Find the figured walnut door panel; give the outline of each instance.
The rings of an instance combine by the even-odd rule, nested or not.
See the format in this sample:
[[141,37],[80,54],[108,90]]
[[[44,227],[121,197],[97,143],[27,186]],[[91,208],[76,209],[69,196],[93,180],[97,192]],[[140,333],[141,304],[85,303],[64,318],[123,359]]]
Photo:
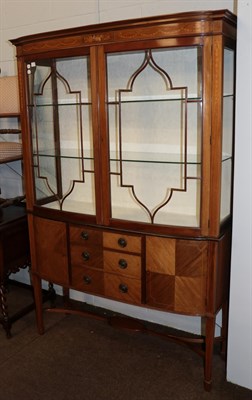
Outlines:
[[204,314],[206,303],[206,278],[208,257],[207,259],[208,251],[208,242],[203,241],[183,240],[177,240],[176,245],[176,256],[175,289],[175,306],[174,310],[177,312],[183,312],[191,314]]
[[68,262],[67,249],[67,243],[66,224],[62,222],[43,219],[35,216],[34,221],[34,232],[36,251],[36,265],[32,266],[39,273],[41,277],[49,281],[67,286],[69,283]]
[[146,257],[146,267],[147,271],[162,273],[166,275],[175,275],[175,266],[176,244],[176,239],[171,239],[156,237],[146,237],[146,250],[147,248]]
[[207,260],[208,243],[203,241],[183,240],[178,240],[166,238],[148,237],[146,241],[146,296],[147,304],[159,308],[181,313],[192,314],[204,314],[206,305],[206,282]]
[[147,294],[146,292],[147,300],[147,304],[155,307],[163,309],[174,310],[175,288],[175,276],[167,275],[159,273],[153,273],[147,270],[146,278]]

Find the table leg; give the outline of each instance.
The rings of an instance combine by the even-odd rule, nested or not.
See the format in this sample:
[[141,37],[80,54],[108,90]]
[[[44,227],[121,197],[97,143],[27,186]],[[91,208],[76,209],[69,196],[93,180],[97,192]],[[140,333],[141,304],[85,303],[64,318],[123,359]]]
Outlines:
[[8,310],[7,300],[6,295],[6,291],[7,291],[3,281],[1,281],[0,284],[0,301],[2,317],[2,321],[1,322],[6,333],[7,338],[10,338],[11,336],[11,323],[9,319]]

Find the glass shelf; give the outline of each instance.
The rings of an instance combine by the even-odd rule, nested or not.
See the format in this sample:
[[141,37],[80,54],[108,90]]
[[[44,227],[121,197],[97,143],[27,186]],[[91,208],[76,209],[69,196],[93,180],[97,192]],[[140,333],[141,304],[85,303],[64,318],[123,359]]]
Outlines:
[[[120,103],[136,103],[141,102],[145,103],[150,102],[155,102],[176,101],[185,101],[186,97],[184,96],[171,95],[155,96],[131,96],[131,92],[127,93],[127,91],[124,95],[125,99],[121,99]],[[59,99],[57,103],[54,104],[50,101],[44,98],[39,98],[39,102],[36,104],[29,104],[29,107],[33,108],[37,107],[48,106],[46,107],[53,106],[59,106],[88,105],[92,105],[92,102],[85,98],[83,98],[79,101],[66,99]],[[201,102],[203,98],[194,94],[187,97],[188,102]],[[115,98],[109,98],[107,102],[108,105],[118,105],[119,102],[115,95]],[[230,97],[233,95],[227,95],[224,97]]]
[[222,156],[222,162],[229,161],[227,160],[232,160],[232,155],[231,154],[223,153]]
[[[144,152],[138,152],[130,151],[122,153],[122,162],[154,163],[169,164],[185,164],[185,160],[182,154],[178,154],[170,153]],[[201,162],[200,155],[195,154],[187,155],[187,164],[200,164]],[[120,161],[119,154],[116,158],[116,154],[110,153],[111,157],[110,156],[110,161]]]
[[[53,149],[43,150],[42,150],[38,152],[33,152],[33,156],[35,157],[52,158],[62,158],[77,159],[81,159],[82,157],[80,153],[81,152],[76,149],[71,149],[67,148],[69,149],[62,149],[60,150],[60,154],[55,154],[55,152]],[[92,160],[94,159],[93,153],[89,150],[85,150],[83,153],[84,156],[83,159],[87,159]]]
[[[162,153],[140,152],[129,151],[121,153],[123,156],[121,162],[144,163],[150,163],[173,164],[185,164],[185,160],[181,154],[168,153]],[[35,157],[63,158],[76,159],[80,159],[82,158],[80,154],[77,155],[77,149],[61,149],[61,155],[56,155],[52,149],[33,153]],[[199,154],[187,154],[187,164],[201,165],[201,159]],[[120,162],[120,158],[118,153],[114,152],[110,152],[110,162]],[[89,150],[85,150],[83,160],[93,160],[94,158],[93,152]],[[232,156],[229,154],[223,154],[222,158],[222,162],[224,162],[232,159]]]
[[156,102],[175,101],[183,101],[187,100],[188,102],[192,101],[194,102],[198,102],[202,101],[202,97],[195,95],[191,95],[186,98],[185,96],[170,95],[156,96],[131,96],[131,92],[127,93],[128,92],[124,93],[123,94],[124,98],[123,100],[122,98],[120,102],[116,97],[115,99],[111,98],[108,100],[107,104],[112,105],[117,105],[120,103],[136,103],[141,102],[145,103],[150,102]]
[[[122,162],[141,163],[150,163],[173,164],[185,164],[185,161],[181,155],[182,154],[157,153],[145,152],[140,152],[128,151],[123,153]],[[56,155],[53,149],[49,150],[40,151],[39,153],[34,152],[33,155],[36,157],[62,158],[77,159],[81,159],[81,155],[77,153],[77,149],[61,149],[61,155]],[[201,164],[200,155],[190,154],[187,157],[187,164]],[[110,152],[110,162],[120,162],[119,153],[114,152]],[[85,150],[83,158],[89,160],[93,160],[94,158],[93,152],[89,150]]]
[[93,104],[89,101],[85,100],[86,101],[79,101],[81,102],[75,101],[74,102],[66,101],[68,102],[60,101],[54,104],[50,102],[44,101],[42,103],[42,101],[36,104],[29,104],[29,107],[32,108],[50,107],[59,106],[89,106]]

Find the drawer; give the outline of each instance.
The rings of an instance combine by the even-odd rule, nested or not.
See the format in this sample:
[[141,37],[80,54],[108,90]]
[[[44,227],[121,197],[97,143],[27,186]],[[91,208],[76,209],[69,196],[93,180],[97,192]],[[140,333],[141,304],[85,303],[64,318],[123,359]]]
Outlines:
[[126,276],[130,276],[141,280],[141,256],[124,253],[109,251],[105,250],[103,253],[104,263],[104,272],[112,272]]
[[97,246],[102,247],[102,231],[91,229],[84,226],[79,226],[71,225],[69,230],[70,238],[70,243],[73,244]]
[[82,244],[84,245],[72,245],[70,250],[71,254],[71,265],[73,266],[86,267],[90,267],[103,268],[103,260],[102,247],[85,245],[85,243]]
[[91,268],[86,268],[72,267],[71,286],[75,289],[81,291],[93,293],[103,295],[104,293],[104,276],[103,271],[95,270]]
[[142,299],[141,291],[142,293],[141,286],[141,280],[131,278],[127,277],[122,277],[118,275],[108,273],[104,273],[104,292],[105,296],[117,300],[122,301],[133,304],[141,304],[141,297]]
[[135,253],[141,253],[141,236],[128,235],[117,233],[104,232],[103,235],[103,247],[117,250]]

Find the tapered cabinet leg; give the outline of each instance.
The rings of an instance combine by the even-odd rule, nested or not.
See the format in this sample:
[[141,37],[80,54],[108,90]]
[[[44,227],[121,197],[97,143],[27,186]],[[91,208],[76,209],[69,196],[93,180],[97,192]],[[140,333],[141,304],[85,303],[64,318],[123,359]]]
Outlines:
[[32,276],[32,280],[34,291],[34,297],[35,301],[36,313],[37,326],[39,334],[43,334],[44,332],[43,312],[42,290],[41,281],[41,280],[37,275],[33,274]]
[[228,320],[228,302],[225,302],[222,308],[222,322],[221,337],[222,337],[220,353],[223,360],[226,360],[227,346],[227,338]]
[[210,391],[211,390],[212,382],[212,371],[213,355],[214,345],[215,323],[215,316],[213,317],[207,317],[206,320],[206,327],[205,348],[205,355],[204,376],[204,386],[206,391]]
[[63,287],[63,297],[64,307],[69,308],[71,306],[70,303],[70,293],[69,288]]

